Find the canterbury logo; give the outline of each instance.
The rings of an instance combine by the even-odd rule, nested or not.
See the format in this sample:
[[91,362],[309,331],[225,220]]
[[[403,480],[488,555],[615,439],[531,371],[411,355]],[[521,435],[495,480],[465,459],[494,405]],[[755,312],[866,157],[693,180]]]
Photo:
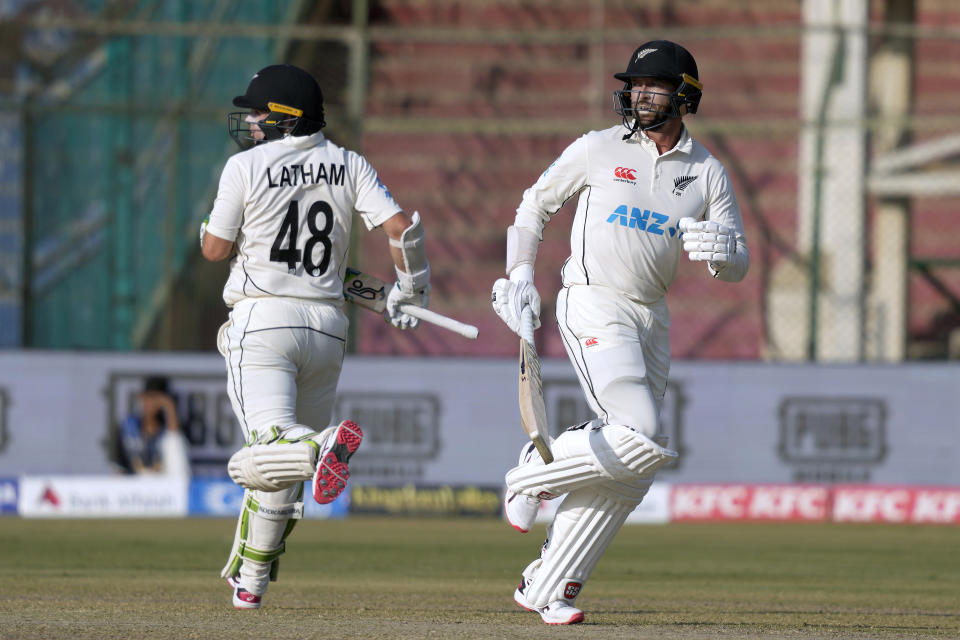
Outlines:
[[636,180],[636,170],[631,168],[621,167],[617,167],[614,172],[616,177],[619,178],[634,181]]
[[698,178],[698,176],[682,176],[674,179],[674,189],[673,191],[674,195],[680,196],[687,186],[688,186]]
[[638,52],[637,53],[635,61],[637,61],[643,58],[647,55],[651,53],[658,51],[656,48],[647,48],[649,49],[644,49]]
[[590,337],[585,340],[584,345],[586,347],[591,347],[595,346],[599,344],[597,339],[594,337]]

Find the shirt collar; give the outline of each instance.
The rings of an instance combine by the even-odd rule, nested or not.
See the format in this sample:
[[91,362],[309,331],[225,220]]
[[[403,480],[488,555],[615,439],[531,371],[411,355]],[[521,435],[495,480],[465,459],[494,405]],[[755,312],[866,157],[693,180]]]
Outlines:
[[279,140],[280,143],[296,148],[307,148],[318,145],[324,141],[323,133],[319,131],[306,136],[287,136]]
[[[663,156],[676,152],[680,152],[689,154],[692,150],[693,145],[692,142],[693,140],[688,131],[685,125],[684,125],[677,143],[673,148],[663,154]],[[659,155],[656,149],[656,143],[648,137],[644,131],[641,130],[636,132],[636,137],[645,149],[652,150],[655,155]]]

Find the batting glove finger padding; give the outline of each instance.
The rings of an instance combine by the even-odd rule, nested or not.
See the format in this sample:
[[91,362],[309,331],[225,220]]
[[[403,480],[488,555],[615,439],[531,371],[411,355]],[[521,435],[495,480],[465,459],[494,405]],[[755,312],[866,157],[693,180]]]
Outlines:
[[682,233],[683,248],[688,254],[690,261],[708,261],[718,266],[725,265],[731,261],[736,253],[737,244],[734,230],[714,221],[697,221],[692,218],[683,218],[680,222],[680,229]]
[[532,281],[512,281],[501,278],[494,283],[491,297],[493,309],[511,330],[521,336],[521,315],[524,307],[528,305],[533,313],[535,330],[541,326],[540,318],[541,302],[540,296]]
[[420,323],[418,319],[400,310],[401,305],[408,304],[424,308],[428,307],[430,296],[430,284],[421,289],[412,291],[405,291],[400,280],[388,294],[384,316],[393,326],[402,330],[415,328]]

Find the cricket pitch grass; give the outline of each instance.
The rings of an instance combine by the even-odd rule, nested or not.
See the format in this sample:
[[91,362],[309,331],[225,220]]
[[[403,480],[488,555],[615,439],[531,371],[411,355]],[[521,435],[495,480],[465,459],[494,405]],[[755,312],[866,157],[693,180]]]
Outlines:
[[793,524],[687,524],[626,526],[615,539],[577,602],[586,614],[585,624],[554,628],[513,604],[512,594],[522,568],[537,555],[546,530],[541,524],[523,536],[496,519],[421,519],[353,516],[343,521],[301,521],[290,538],[280,565],[279,581],[271,585],[260,611],[234,611],[229,587],[218,576],[232,541],[234,522],[221,519],[157,520],[28,520],[0,517],[0,639],[299,639],[303,638],[436,639],[643,638],[960,638],[960,527]]

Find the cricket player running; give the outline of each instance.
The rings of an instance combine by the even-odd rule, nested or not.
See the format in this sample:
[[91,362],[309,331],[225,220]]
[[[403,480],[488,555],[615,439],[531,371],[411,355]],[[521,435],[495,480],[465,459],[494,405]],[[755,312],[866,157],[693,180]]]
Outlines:
[[385,318],[400,329],[416,327],[418,320],[401,311],[399,305],[428,306],[430,269],[424,250],[424,233],[419,215],[404,214],[365,157],[329,142],[319,130],[325,125],[321,87],[308,72],[290,65],[273,65],[260,70],[233,104],[249,111],[229,114],[230,135],[246,150],[227,159],[213,208],[201,228],[202,255],[211,262],[232,258],[223,297],[231,311],[218,336],[218,349],[226,360],[229,396],[247,443],[227,464],[231,478],[246,489],[232,550],[222,573],[234,590],[233,603],[237,609],[259,609],[269,581],[276,579],[279,556],[285,551],[285,541],[303,511],[303,481],[313,479],[313,498],[321,504],[334,501],[346,487],[349,459],[362,442],[362,429],[349,420],[328,428],[344,354],[348,320],[343,310],[343,290],[353,215],[356,211],[368,229],[379,228],[386,232],[398,279],[387,300]]
[[571,236],[571,254],[562,268],[562,286],[555,309],[562,339],[596,419],[570,428],[551,443],[555,460],[546,466],[532,444],[523,446],[518,465],[506,474],[505,511],[509,523],[523,533],[531,529],[541,500],[565,496],[549,529],[540,556],[525,568],[513,599],[523,608],[538,612],[547,624],[571,624],[583,621],[584,613],[573,605],[585,582],[630,512],[640,504],[659,469],[677,457],[658,428],[669,368],[669,312],[664,298],[674,278],[682,250],[693,260],[704,261],[711,277],[737,283],[747,274],[749,259],[739,208],[725,169],[683,126],[682,116],[696,112],[703,92],[695,60],[685,47],[660,39],[643,44],[632,54],[625,72],[614,74],[625,86],[612,94],[614,111],[622,117],[622,125],[588,133],[572,143],[524,194],[507,234],[507,279],[497,279],[492,292],[494,310],[518,334],[521,312],[526,305],[539,317],[540,297],[534,286],[534,264],[543,228],[568,198],[580,193]]

